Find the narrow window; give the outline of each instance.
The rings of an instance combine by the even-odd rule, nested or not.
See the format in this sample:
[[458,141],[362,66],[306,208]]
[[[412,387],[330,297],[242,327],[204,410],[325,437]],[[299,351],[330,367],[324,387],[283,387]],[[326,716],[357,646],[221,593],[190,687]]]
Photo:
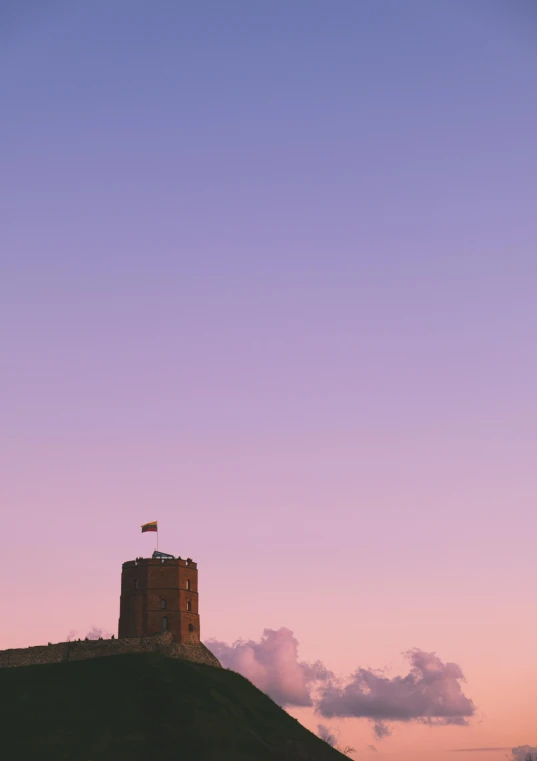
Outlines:
[[189,632],[193,632],[194,630],[194,626],[191,622],[188,627]]
[[189,592],[191,589],[191,580],[189,579],[187,579],[186,584],[186,588]]
[[138,589],[139,588],[138,583],[138,578],[135,578],[133,581],[133,587],[134,589]]
[[192,609],[192,605],[191,600],[188,600],[187,603],[187,611],[191,611]]
[[162,609],[166,609],[167,605],[167,603],[165,599],[161,599],[161,607]]
[[168,619],[165,615],[162,619],[162,631],[166,631],[168,628]]

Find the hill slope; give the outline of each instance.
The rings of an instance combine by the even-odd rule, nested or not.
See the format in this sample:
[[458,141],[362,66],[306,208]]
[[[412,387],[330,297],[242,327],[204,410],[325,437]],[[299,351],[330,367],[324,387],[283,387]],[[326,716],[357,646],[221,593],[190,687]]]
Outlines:
[[307,730],[243,677],[231,671],[167,658],[157,654],[116,655],[92,660],[0,670],[0,740],[3,758],[16,758],[26,761],[278,761],[337,761],[344,758]]

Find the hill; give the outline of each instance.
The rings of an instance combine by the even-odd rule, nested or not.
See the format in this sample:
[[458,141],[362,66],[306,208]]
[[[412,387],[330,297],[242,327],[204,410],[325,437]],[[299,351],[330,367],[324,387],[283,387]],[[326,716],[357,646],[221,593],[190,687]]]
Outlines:
[[2,758],[26,761],[322,761],[337,761],[345,758],[307,730],[246,679],[232,671],[149,653],[117,655],[89,660],[0,670],[0,713]]

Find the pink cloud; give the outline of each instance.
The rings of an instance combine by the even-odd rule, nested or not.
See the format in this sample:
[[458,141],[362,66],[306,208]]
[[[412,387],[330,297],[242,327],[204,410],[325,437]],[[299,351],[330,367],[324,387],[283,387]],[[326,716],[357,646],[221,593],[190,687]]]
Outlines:
[[312,702],[310,688],[313,683],[326,680],[333,675],[319,662],[312,664],[298,662],[298,642],[289,629],[283,627],[278,630],[265,629],[259,642],[238,640],[231,645],[211,639],[206,644],[224,666],[242,674],[281,705],[310,706]]
[[376,733],[379,740],[388,731],[384,721],[419,721],[433,725],[459,724],[464,725],[475,712],[475,704],[462,692],[461,683],[464,678],[461,667],[454,663],[445,663],[435,654],[415,649],[405,653],[411,664],[410,672],[405,677],[397,676],[391,679],[367,669],[359,668],[344,687],[332,682],[323,687],[317,709],[324,717],[364,717],[376,721]]
[[408,675],[388,678],[373,670],[360,668],[345,682],[340,682],[320,661],[310,664],[298,661],[298,642],[290,630],[283,627],[278,630],[265,629],[259,642],[238,640],[232,645],[211,639],[206,644],[225,666],[242,674],[281,705],[315,706],[316,711],[326,718],[339,717],[355,717],[371,719],[377,739],[382,739],[392,734],[387,721],[417,721],[434,725],[458,724],[464,726],[475,712],[475,704],[462,692],[463,673],[459,665],[442,661],[436,654],[414,649],[405,654],[411,665]]
[[391,735],[391,730],[387,724],[383,720],[378,719],[373,722],[373,727],[376,738],[380,740]]
[[90,640],[96,640],[100,638],[107,639],[111,638],[111,634],[105,630],[100,628],[93,625],[90,630],[86,635],[86,638]]
[[524,745],[516,747],[511,750],[511,756],[509,757],[509,761],[529,761],[530,758],[533,761],[537,761],[537,746]]

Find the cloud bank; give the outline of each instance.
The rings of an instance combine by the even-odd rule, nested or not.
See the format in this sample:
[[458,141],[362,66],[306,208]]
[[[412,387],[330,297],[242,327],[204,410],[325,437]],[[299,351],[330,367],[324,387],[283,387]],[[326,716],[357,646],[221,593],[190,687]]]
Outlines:
[[[459,665],[442,661],[436,654],[414,649],[405,653],[410,665],[408,675],[389,678],[370,669],[358,668],[347,680],[341,681],[319,661],[311,664],[298,661],[298,642],[289,628],[265,629],[259,642],[239,640],[231,645],[213,639],[205,643],[224,666],[240,673],[282,706],[314,706],[317,713],[326,718],[356,717],[369,719],[372,723],[376,738],[380,740],[392,734],[387,721],[417,721],[433,725],[465,725],[475,712],[475,704],[462,692],[463,673]],[[519,761],[517,756],[513,756],[513,761]]]

